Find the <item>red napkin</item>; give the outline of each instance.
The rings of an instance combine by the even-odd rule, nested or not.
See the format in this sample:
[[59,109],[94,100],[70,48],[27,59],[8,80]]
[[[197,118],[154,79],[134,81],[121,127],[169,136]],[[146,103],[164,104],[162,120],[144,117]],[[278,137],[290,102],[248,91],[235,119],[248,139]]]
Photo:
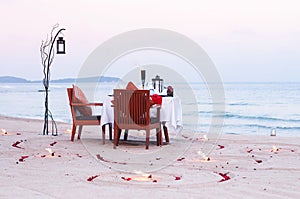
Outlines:
[[159,95],[155,94],[151,96],[151,98],[154,104],[156,104],[161,105],[162,103],[162,97]]

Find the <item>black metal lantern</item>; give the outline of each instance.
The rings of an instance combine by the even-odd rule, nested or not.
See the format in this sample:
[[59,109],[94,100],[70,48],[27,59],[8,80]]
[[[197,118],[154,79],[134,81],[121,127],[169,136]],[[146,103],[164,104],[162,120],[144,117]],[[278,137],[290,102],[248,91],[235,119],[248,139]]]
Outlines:
[[63,37],[59,37],[57,41],[57,54],[65,54],[65,39],[64,41]]
[[163,79],[161,79],[159,75],[156,75],[156,77],[152,79],[152,82],[154,90],[159,90],[157,91],[161,93],[163,90]]

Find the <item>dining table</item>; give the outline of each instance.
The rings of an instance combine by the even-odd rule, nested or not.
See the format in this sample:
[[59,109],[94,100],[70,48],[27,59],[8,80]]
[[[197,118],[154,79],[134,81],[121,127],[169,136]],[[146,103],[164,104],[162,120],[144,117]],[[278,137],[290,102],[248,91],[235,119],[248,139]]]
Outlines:
[[[167,127],[169,132],[172,132],[177,133],[181,131],[183,127],[182,116],[182,110],[181,101],[179,97],[177,96],[162,96],[162,102],[160,110],[160,120],[165,128],[166,127]],[[102,126],[109,123],[113,124],[114,122],[114,113],[112,101],[113,99],[113,95],[107,95],[103,101],[103,106],[101,112],[101,121],[100,125]],[[152,112],[152,110],[150,110],[150,116],[155,114],[156,109],[154,107]]]

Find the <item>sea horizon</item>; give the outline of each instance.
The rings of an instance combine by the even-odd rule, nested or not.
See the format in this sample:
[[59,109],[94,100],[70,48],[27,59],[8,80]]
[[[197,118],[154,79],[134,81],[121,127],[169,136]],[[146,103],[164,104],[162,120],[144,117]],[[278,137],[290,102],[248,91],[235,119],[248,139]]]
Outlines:
[[[230,134],[269,135],[273,128],[277,131],[277,135],[288,136],[300,136],[300,114],[295,110],[300,110],[300,82],[292,82],[282,83],[266,82],[262,83],[254,82],[227,82],[223,83],[225,94],[225,114],[216,117],[224,117],[223,133]],[[38,83],[31,83],[27,84],[17,83],[0,83],[0,91],[1,95],[0,102],[2,105],[0,109],[0,115],[22,118],[43,119],[44,109],[44,93],[37,91],[42,88],[42,84]],[[67,95],[66,88],[73,85],[70,83],[53,83],[50,85],[49,100],[49,107],[55,120],[63,122],[71,123],[72,121]],[[211,108],[213,104],[207,94],[206,85],[202,82],[191,83],[191,86],[194,91],[195,95],[199,96],[198,105],[198,112],[199,122],[196,131],[203,132],[207,132],[211,124],[211,119],[213,115]],[[101,88],[96,89],[94,98],[98,101],[103,101],[105,96],[112,93],[112,89],[114,88],[114,84],[101,82]],[[184,118],[194,117],[194,116],[183,113]],[[183,106],[188,102],[184,99],[180,99]],[[2,106],[5,104],[9,104],[9,106]]]

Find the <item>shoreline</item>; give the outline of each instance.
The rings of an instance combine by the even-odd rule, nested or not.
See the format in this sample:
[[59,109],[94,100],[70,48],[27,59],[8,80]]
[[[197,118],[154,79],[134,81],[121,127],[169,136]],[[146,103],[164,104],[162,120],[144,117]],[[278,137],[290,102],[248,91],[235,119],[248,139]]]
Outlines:
[[[173,161],[168,162],[167,166],[154,172],[147,173],[147,177],[141,174],[117,170],[115,166],[123,162],[119,159],[108,162],[110,156],[105,153],[106,148],[112,149],[112,144],[108,139],[105,145],[101,144],[100,128],[94,127],[84,129],[81,140],[70,141],[70,132],[71,124],[59,123],[58,130],[62,133],[57,136],[41,136],[43,120],[37,120],[0,116],[0,158],[0,197],[7,198],[84,198],[88,194],[90,198],[99,198],[99,194],[104,197],[117,198],[127,195],[133,198],[145,197],[145,194],[150,194],[155,198],[163,198],[167,197],[176,198],[218,198],[222,197],[233,198],[300,198],[300,192],[298,188],[300,184],[300,138],[295,137],[238,135],[222,134],[209,156],[209,161],[203,159],[198,152],[203,143],[203,137],[196,137],[189,148],[179,157]],[[124,151],[134,151],[145,152],[144,143],[133,145],[122,143],[118,148]],[[152,143],[147,152],[151,153],[158,149],[158,153],[152,164],[161,164],[164,160],[161,150]],[[134,166],[130,161],[126,161],[122,166],[130,172]],[[177,147],[172,140],[170,144],[162,147],[169,147],[171,152]],[[101,156],[96,157],[90,146],[94,147]],[[52,149],[52,155],[44,149]],[[149,166],[149,161],[144,161],[145,166]],[[276,145],[276,150],[272,149]]]

